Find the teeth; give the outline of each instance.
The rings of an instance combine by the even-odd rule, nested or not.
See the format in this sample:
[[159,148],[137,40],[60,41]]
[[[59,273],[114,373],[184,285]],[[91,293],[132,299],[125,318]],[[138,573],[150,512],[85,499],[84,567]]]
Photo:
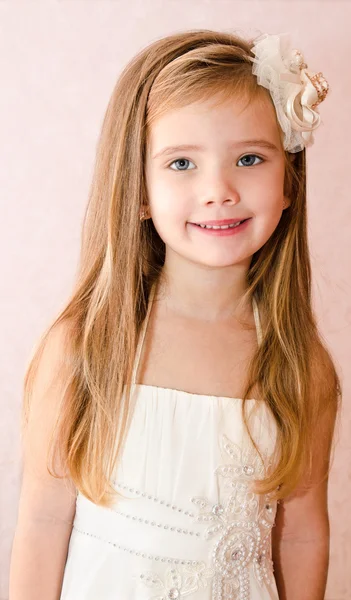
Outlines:
[[210,229],[223,229],[234,228],[241,224],[244,221],[241,221],[235,224],[219,226],[215,226],[205,225],[199,224],[200,227]]

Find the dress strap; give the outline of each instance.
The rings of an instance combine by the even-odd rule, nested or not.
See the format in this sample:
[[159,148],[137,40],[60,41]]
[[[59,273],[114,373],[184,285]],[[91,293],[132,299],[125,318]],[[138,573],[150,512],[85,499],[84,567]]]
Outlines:
[[154,298],[156,289],[156,284],[154,283],[151,288],[149,296],[147,312],[144,320],[141,327],[136,353],[134,366],[132,378],[132,385],[136,384],[137,374],[143,346],[149,319]]
[[259,311],[257,303],[255,298],[253,295],[252,299],[252,303],[253,311],[256,327],[257,337],[258,341],[258,345],[260,345],[261,344],[263,335],[262,334],[262,330],[260,320]]

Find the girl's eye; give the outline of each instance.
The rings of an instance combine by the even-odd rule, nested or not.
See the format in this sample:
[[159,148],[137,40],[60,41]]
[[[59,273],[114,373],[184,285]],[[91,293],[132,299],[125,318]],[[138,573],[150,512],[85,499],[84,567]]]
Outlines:
[[[249,155],[246,155],[239,160],[239,163],[242,160],[249,158],[258,158],[262,163],[265,160],[256,155],[252,154],[247,154]],[[247,164],[243,166],[256,166],[253,164]],[[255,164],[259,164],[261,163],[257,163]]]
[[[190,160],[184,158],[180,158],[172,162],[169,166],[171,167],[172,164],[179,163],[189,163],[192,161],[188,161]],[[181,171],[185,170],[189,170],[187,169],[182,168],[178,169],[171,169],[174,170],[179,170]]]
[[[171,163],[170,163],[169,167],[171,167],[173,171],[174,170],[183,171],[188,170],[190,170],[186,168],[187,163],[188,164],[192,162],[187,159],[183,158],[179,158],[181,159],[177,159]],[[248,154],[241,158],[239,161],[244,161],[248,159],[256,158],[260,160],[258,161],[264,162],[264,159],[263,159],[258,156],[254,154]],[[246,166],[254,166],[261,163],[256,163],[256,164],[249,161],[250,162],[243,165]],[[178,168],[174,169],[173,170],[172,165],[178,163],[179,163],[181,168]]]

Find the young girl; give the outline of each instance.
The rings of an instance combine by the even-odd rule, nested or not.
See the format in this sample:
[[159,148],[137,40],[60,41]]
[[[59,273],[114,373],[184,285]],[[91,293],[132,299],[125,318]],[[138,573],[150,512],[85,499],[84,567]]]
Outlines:
[[317,108],[329,89],[322,75],[309,72],[300,52],[290,49],[288,35],[264,35],[250,42],[230,33],[195,29],[155,41],[135,57],[121,75],[107,109],[97,153],[96,167],[83,229],[81,259],[76,285],[70,300],[40,341],[25,376],[23,481],[11,562],[10,600],[162,600],[188,597],[197,600],[323,600],[326,585],[329,551],[327,485],[341,386],[333,361],[319,334],[311,304],[311,271],[307,235],[305,147],[312,143],[312,132],[320,124]]

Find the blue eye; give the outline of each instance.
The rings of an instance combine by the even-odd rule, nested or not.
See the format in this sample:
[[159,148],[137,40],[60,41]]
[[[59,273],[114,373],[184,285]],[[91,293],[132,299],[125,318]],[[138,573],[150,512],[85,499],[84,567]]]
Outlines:
[[[171,167],[172,164],[179,163],[189,163],[192,161],[188,161],[190,160],[183,158],[179,158],[181,159],[177,159],[170,164],[169,166]],[[181,168],[182,169],[171,169],[178,171],[176,170],[184,171],[182,170],[187,170],[189,169],[185,169]]]
[[[262,162],[264,162],[264,159],[263,159],[258,156],[254,154],[249,154],[247,155],[246,155],[239,160],[239,162],[244,159],[249,158],[247,157],[252,158],[252,157],[257,158]],[[244,166],[256,166],[253,164],[247,164]],[[257,163],[255,164],[259,164],[261,163]]]
[[[181,159],[177,159],[168,165],[173,170],[179,171],[183,171],[190,170],[186,168],[186,164],[188,164],[192,162],[185,158],[179,158]],[[264,159],[254,154],[249,154],[242,157],[239,161],[239,162],[243,160],[248,158],[250,159],[254,158],[259,159],[260,162],[264,162]],[[185,163],[185,168],[183,168],[177,169],[179,168],[173,169],[172,165],[177,163]],[[244,164],[243,166],[251,167],[261,163],[251,163],[249,164]]]

